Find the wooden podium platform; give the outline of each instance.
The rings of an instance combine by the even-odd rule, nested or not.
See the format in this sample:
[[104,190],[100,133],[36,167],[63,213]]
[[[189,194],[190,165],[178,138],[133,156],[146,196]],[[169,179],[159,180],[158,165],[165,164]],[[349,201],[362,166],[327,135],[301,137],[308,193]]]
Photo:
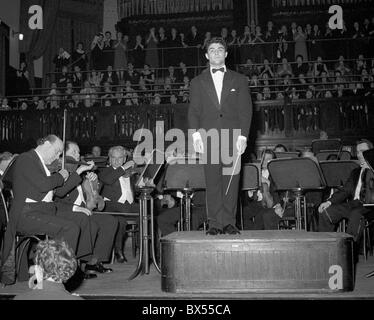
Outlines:
[[161,268],[162,278],[161,282],[162,290],[166,292],[193,293],[226,292],[284,292],[296,291],[305,292],[326,291],[330,292],[343,291],[352,291],[354,286],[353,243],[352,237],[344,233],[323,233],[288,230],[267,231],[242,231],[240,235],[230,235],[208,236],[202,231],[176,232],[161,239]]

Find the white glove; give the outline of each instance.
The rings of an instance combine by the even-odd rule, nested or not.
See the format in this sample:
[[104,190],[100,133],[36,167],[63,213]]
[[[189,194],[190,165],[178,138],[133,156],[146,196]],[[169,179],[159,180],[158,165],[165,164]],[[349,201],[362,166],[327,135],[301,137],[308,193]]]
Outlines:
[[204,148],[203,141],[199,132],[196,132],[192,135],[193,139],[193,146],[196,153],[204,153]]

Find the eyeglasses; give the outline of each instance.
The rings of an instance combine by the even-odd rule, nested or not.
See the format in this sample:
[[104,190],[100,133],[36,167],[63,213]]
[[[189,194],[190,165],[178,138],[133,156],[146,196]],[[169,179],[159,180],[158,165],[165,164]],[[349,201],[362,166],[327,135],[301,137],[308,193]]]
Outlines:
[[213,48],[208,50],[209,53],[212,54],[216,53],[223,54],[225,51],[225,49],[220,47],[220,48],[213,49]]

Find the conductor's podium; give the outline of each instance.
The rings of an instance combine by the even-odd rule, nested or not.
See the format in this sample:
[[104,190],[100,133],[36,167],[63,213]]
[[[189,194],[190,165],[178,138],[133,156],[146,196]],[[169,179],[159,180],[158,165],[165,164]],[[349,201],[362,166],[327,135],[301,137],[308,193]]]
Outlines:
[[161,279],[162,290],[167,292],[188,293],[259,292],[285,292],[296,291],[301,292],[352,291],[354,286],[353,243],[352,237],[344,233],[320,233],[291,230],[267,231],[241,231],[241,235],[229,235],[207,236],[202,231],[175,232],[161,239],[162,260],[161,265],[162,281]]

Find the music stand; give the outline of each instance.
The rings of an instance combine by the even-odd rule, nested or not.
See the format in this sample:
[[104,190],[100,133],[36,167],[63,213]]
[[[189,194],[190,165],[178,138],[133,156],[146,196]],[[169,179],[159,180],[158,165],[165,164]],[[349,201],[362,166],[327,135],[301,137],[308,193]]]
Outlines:
[[342,143],[340,139],[327,139],[323,140],[321,139],[317,139],[312,141],[312,150],[315,155],[319,153],[322,150],[341,150],[342,146]]
[[[155,252],[154,231],[154,205],[153,196],[151,195],[155,188],[155,184],[160,176],[160,172],[165,163],[165,160],[160,164],[151,164],[153,158],[150,157],[135,185],[136,190],[140,193],[139,199],[140,203],[139,231],[141,236],[139,251],[139,256],[137,266],[135,272],[128,278],[131,280],[138,276],[141,271],[144,274],[149,274],[149,260],[154,264],[158,272],[161,273],[161,269],[157,263]],[[151,179],[151,185],[142,184],[143,178]],[[149,257],[149,238],[151,238],[151,257]],[[159,152],[163,154],[160,150],[154,149],[151,154],[152,156],[155,152]],[[150,230],[150,233],[148,225],[149,219],[151,223]],[[149,204],[149,210],[147,209]]]
[[191,197],[195,191],[204,190],[206,189],[205,181],[205,177],[203,165],[195,158],[185,157],[174,158],[174,159],[166,165],[166,172],[164,182],[164,190],[173,191],[180,191],[183,196],[181,200],[180,223],[179,231],[191,231]]
[[337,156],[335,157],[337,158],[332,160],[350,160],[351,158],[351,154],[349,151],[343,150],[342,151],[336,150],[322,150],[316,154],[316,157],[318,161],[323,161],[328,160],[329,156]]
[[323,161],[319,162],[320,167],[324,177],[326,181],[327,187],[331,188],[335,188],[339,189],[344,186],[345,183],[349,177],[353,169],[359,167],[358,161],[350,160],[335,160],[333,161]]
[[[241,173],[241,191],[253,191],[258,190],[261,183],[260,179],[259,168],[259,164],[247,163],[245,163],[242,168]],[[243,210],[242,197],[240,197],[240,209],[241,229],[243,230],[244,225],[243,224]]]
[[326,183],[321,170],[317,162],[309,158],[295,158],[289,159],[283,158],[285,159],[273,159],[268,164],[268,169],[276,190],[279,191],[290,191],[294,193],[295,197],[295,204],[296,226],[296,230],[302,230],[302,220],[301,205],[303,200],[304,229],[307,231],[307,209],[305,195],[306,191],[316,191],[325,189]]
[[276,156],[277,159],[282,158],[295,158],[299,157],[299,152],[275,152]]

